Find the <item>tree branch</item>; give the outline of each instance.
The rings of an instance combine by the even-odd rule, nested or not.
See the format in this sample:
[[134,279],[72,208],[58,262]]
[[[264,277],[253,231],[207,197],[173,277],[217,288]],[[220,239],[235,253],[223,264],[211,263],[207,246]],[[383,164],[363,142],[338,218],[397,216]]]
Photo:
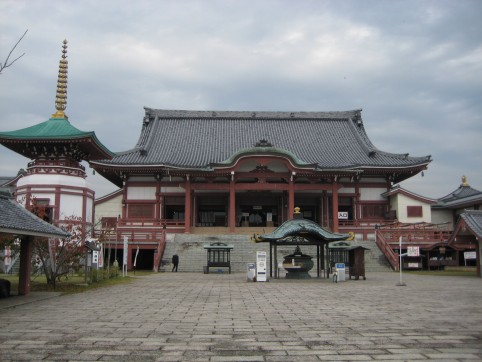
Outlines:
[[25,36],[28,31],[28,29],[27,29],[13,47],[8,54],[8,55],[3,64],[1,62],[0,65],[0,74],[2,74],[2,71],[7,68],[14,64],[15,62],[25,55],[25,53],[22,54],[16,58],[11,61],[10,62],[10,58],[13,52]]

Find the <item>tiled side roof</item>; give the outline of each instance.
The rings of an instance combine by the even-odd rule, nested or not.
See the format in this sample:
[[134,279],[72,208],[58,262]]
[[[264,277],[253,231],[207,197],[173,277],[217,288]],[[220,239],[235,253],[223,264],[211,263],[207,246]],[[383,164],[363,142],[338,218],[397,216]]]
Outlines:
[[[365,132],[359,111],[333,112],[240,112],[205,111],[175,111],[146,109],[146,115],[139,140],[135,148],[118,154],[111,160],[100,161],[93,164],[116,165],[169,166],[182,168],[209,169],[212,164],[223,163],[240,150],[253,148],[261,140],[266,140],[275,148],[284,150],[293,154],[305,164],[313,164],[322,169],[360,168],[367,167],[409,167],[428,164],[431,156],[419,157],[410,157],[406,154],[396,154],[380,151],[373,146]],[[267,146],[264,151],[270,151]]]
[[461,215],[462,218],[470,229],[474,232],[479,239],[479,241],[482,237],[482,210],[465,210]]
[[29,235],[49,237],[66,237],[70,234],[42,220],[24,208],[11,198],[8,193],[0,192],[0,232],[24,235]]
[[468,204],[482,203],[482,192],[472,188],[473,187],[461,185],[458,189],[447,195],[439,199],[437,205],[434,205],[435,208],[447,208],[462,207]]
[[446,202],[448,202],[458,200],[477,195],[482,195],[482,192],[475,189],[469,186],[464,186],[462,185],[457,189],[451,193],[439,199],[439,201]]

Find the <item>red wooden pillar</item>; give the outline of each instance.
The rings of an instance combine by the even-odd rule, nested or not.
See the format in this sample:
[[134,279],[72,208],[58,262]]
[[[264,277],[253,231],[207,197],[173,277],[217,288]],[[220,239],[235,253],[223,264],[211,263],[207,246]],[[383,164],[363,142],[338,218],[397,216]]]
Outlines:
[[294,182],[293,175],[290,179],[288,187],[288,215],[287,219],[289,220],[293,218],[294,212],[294,192],[295,194],[294,187]]
[[20,251],[20,267],[19,274],[18,295],[26,295],[30,293],[30,278],[32,270],[32,266],[31,262],[32,256],[32,251],[33,237],[29,236],[25,237],[21,240]]
[[353,199],[353,204],[354,202],[353,209],[353,214],[354,212],[353,220],[358,227],[359,223],[360,215],[359,208],[360,188],[359,182],[357,179],[355,182],[355,196]]
[[161,184],[160,175],[157,175],[156,192],[156,209],[155,211],[156,219],[159,223],[160,222],[162,218],[161,211]]
[[233,176],[230,182],[229,197],[229,227],[230,233],[234,233],[235,231],[236,222],[235,215],[235,187],[234,176]]
[[124,175],[123,186],[123,191],[122,210],[122,219],[126,219],[127,215],[127,185],[126,181],[127,177],[128,176]]
[[334,233],[338,232],[338,185],[336,181],[337,180],[335,180],[332,185],[332,206],[333,224],[332,229]]
[[189,175],[187,175],[185,185],[185,233],[190,233],[191,222],[192,216],[192,210],[191,189],[191,185]]

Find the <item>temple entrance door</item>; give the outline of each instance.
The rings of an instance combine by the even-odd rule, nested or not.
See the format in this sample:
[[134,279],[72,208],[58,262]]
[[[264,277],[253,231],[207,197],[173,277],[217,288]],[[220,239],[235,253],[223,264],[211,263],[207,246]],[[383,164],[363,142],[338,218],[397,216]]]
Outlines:
[[282,197],[281,193],[277,194],[269,192],[258,192],[254,193],[237,193],[236,197],[237,201],[236,202],[238,210],[238,226],[251,227],[274,227],[278,226],[281,219],[281,201]]

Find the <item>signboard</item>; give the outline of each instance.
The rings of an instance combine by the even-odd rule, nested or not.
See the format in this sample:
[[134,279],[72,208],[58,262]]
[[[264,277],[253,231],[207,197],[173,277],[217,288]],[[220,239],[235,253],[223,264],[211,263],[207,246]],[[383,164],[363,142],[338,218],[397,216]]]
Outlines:
[[464,259],[476,259],[476,253],[475,251],[472,251],[468,252],[464,252]]
[[419,268],[419,263],[408,263],[408,268]]
[[419,247],[417,246],[408,246],[407,249],[407,256],[412,257],[419,257],[420,255]]
[[99,259],[99,252],[97,251],[93,251],[92,254],[92,264],[94,264],[98,265]]
[[262,210],[262,206],[253,206],[253,210]]
[[348,220],[348,212],[338,212],[338,219],[343,220]]

